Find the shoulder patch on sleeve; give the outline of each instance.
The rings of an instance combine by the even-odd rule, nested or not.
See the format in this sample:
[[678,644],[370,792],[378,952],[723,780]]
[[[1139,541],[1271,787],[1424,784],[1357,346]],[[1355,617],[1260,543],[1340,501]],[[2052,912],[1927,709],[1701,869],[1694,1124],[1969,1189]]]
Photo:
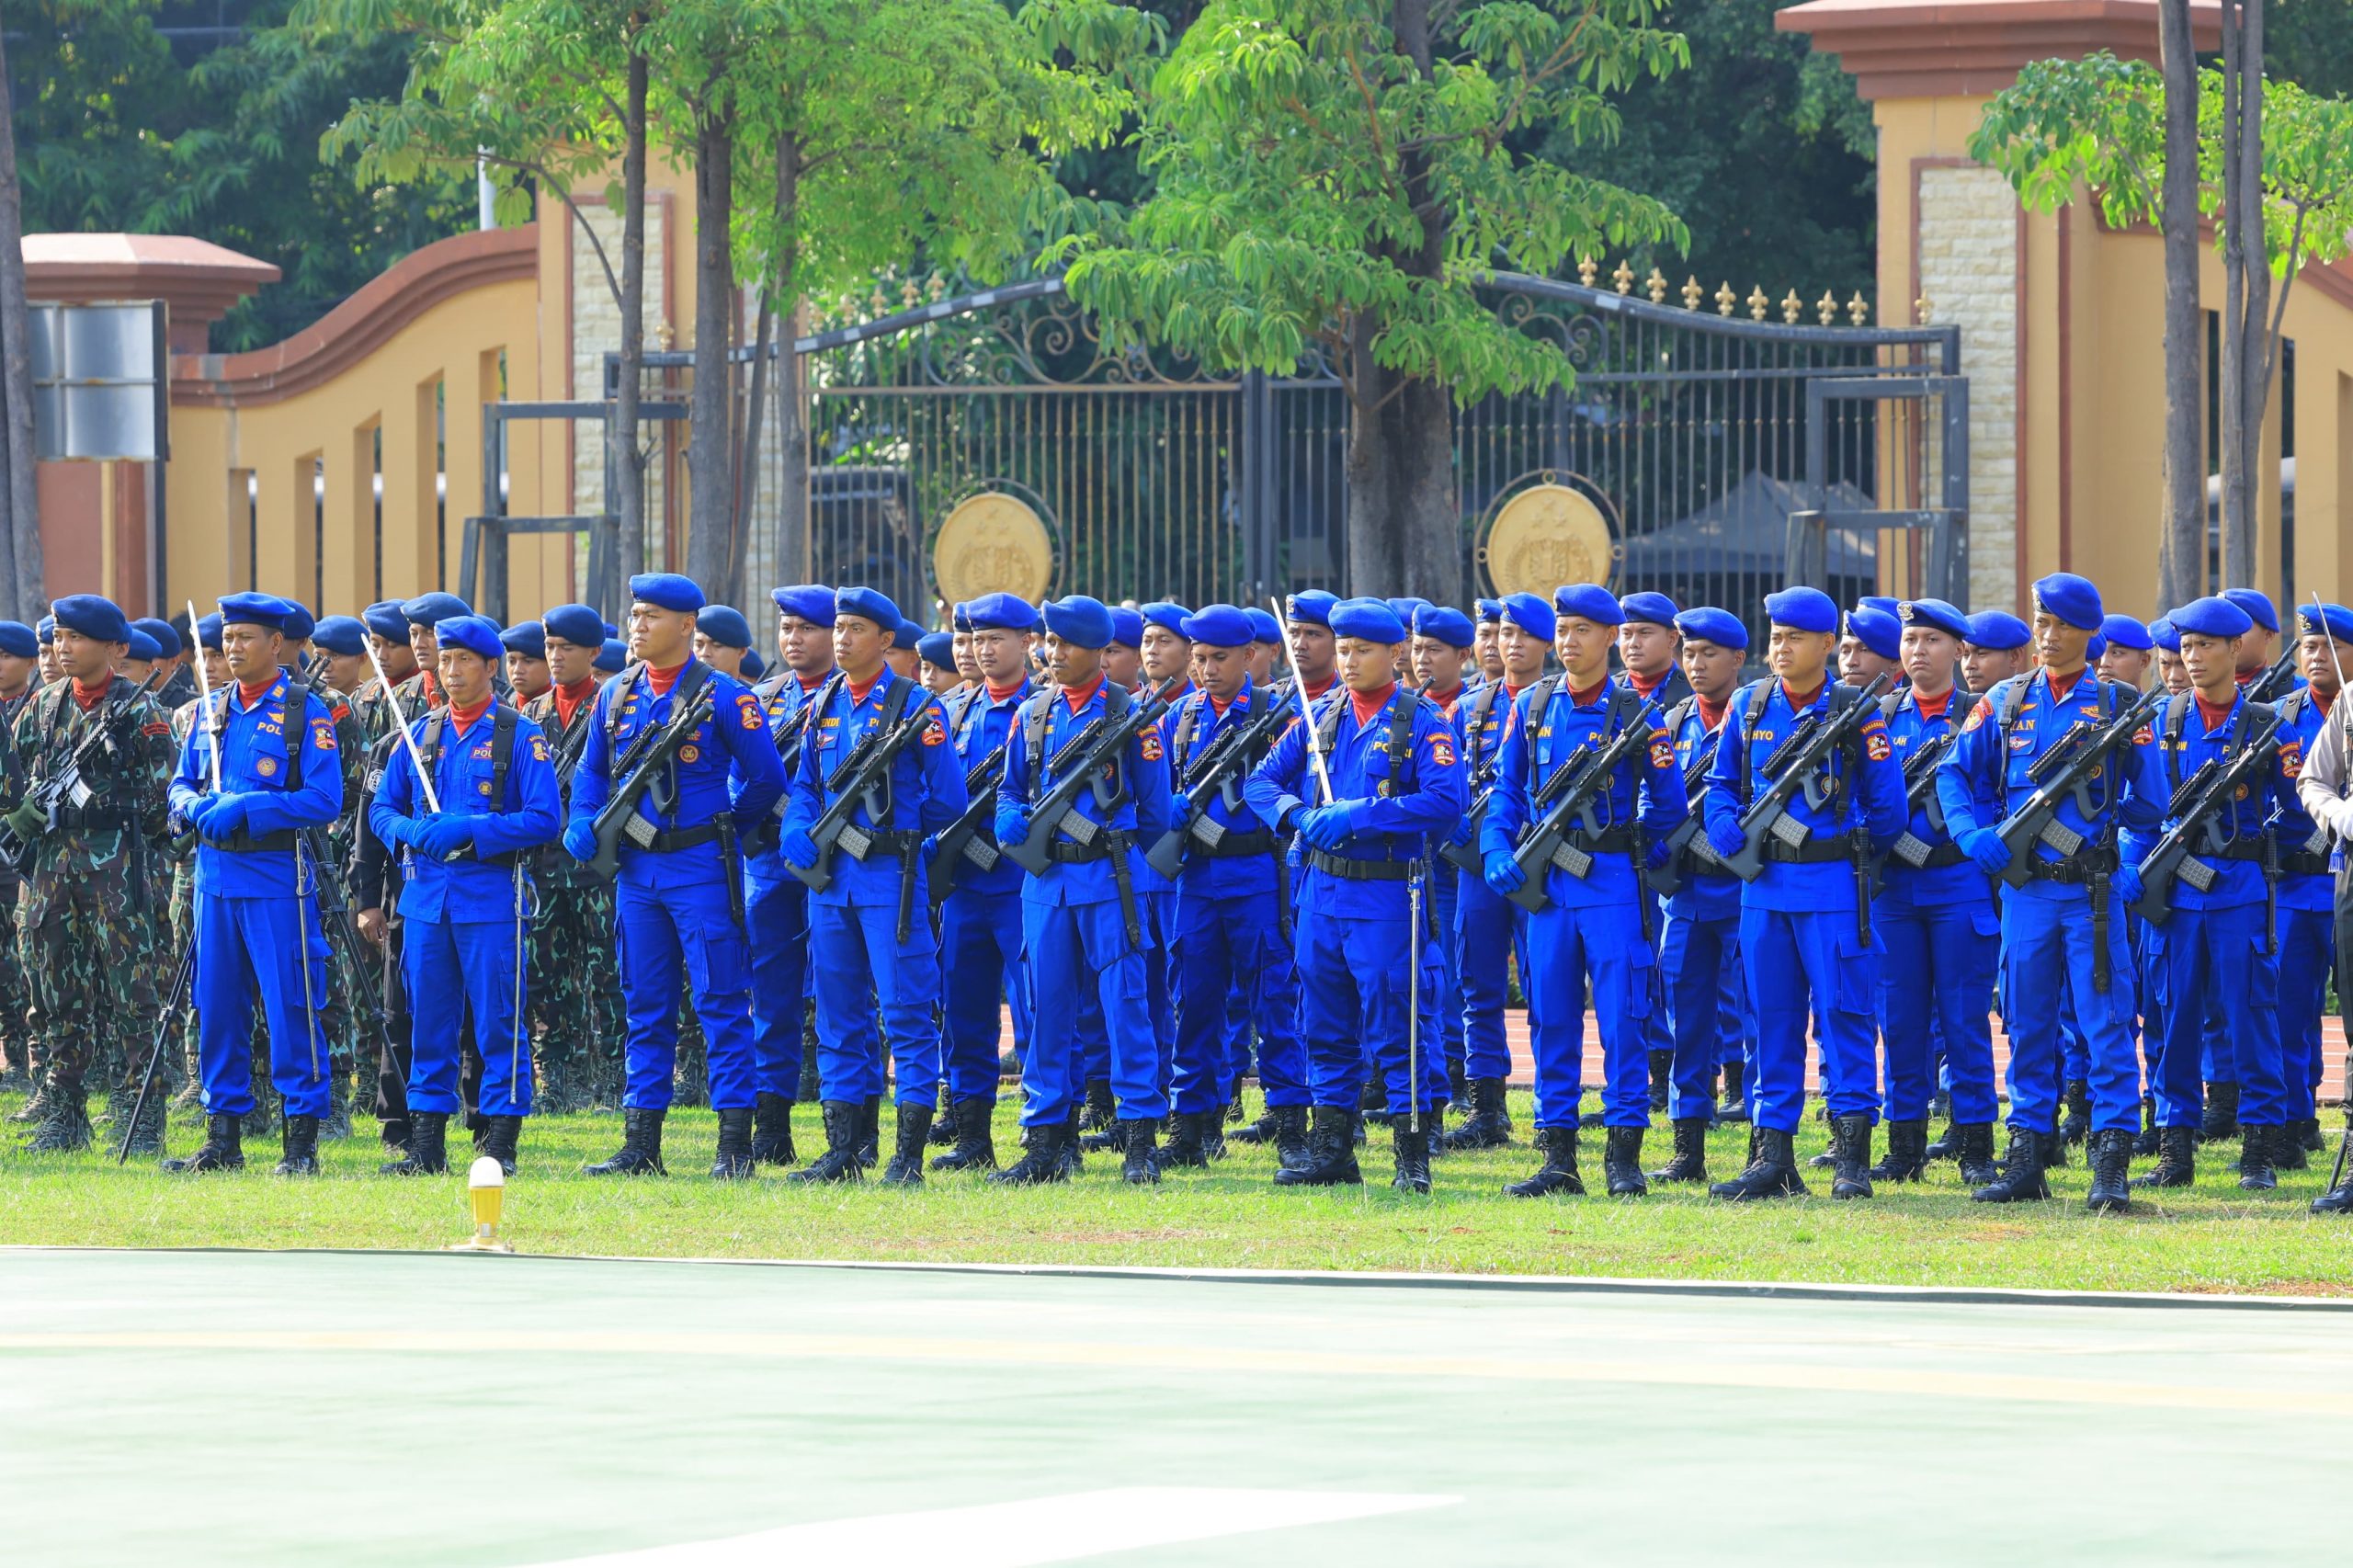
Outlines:
[[1662,732],[1658,737],[1653,741],[1649,748],[1651,766],[1654,771],[1666,771],[1675,765],[1675,748],[1665,739]]
[[765,721],[757,701],[748,691],[739,691],[735,699],[738,709],[741,726],[747,731],[755,731],[764,727]]
[[1450,732],[1442,729],[1433,731],[1428,737],[1428,745],[1432,762],[1439,767],[1451,768],[1457,764],[1454,739]]
[[324,717],[313,717],[310,723],[313,743],[320,751],[333,752],[338,750],[338,743],[333,721]]
[[1962,726],[1962,733],[1973,733],[1992,715],[1993,710],[1990,698],[1981,697],[1972,707]]
[[1893,745],[1882,725],[1874,730],[1867,728],[1866,740],[1866,753],[1870,759],[1876,762],[1885,762],[1893,757]]
[[1157,727],[1147,727],[1141,733],[1140,738],[1142,758],[1147,761],[1156,762],[1162,759],[1163,752],[1161,737]]
[[936,718],[926,724],[921,742],[926,747],[935,746],[944,744],[947,739],[947,732],[943,723]]

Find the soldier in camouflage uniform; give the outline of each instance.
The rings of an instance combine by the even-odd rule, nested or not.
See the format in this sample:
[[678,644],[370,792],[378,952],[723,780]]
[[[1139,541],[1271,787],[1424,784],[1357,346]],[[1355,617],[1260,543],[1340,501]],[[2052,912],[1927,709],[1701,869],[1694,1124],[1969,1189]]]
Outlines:
[[[301,676],[299,662],[292,666],[325,704],[335,724],[338,756],[345,784],[343,813],[326,832],[327,858],[349,893],[348,868],[353,864],[369,741],[350,696],[368,666],[363,646],[368,629],[354,617],[328,617],[311,628],[309,640],[316,646],[309,677]],[[347,935],[327,916],[329,944],[345,960],[328,965],[328,998],[320,1014],[331,1053],[331,1109],[320,1131],[323,1140],[349,1137],[355,1078],[363,1093],[372,1089],[377,1044],[372,1033],[360,1030],[357,1017],[367,1010],[351,993],[355,978],[363,983],[373,978],[370,951],[341,952],[347,944]],[[300,659],[290,648],[290,662]]]
[[[192,938],[194,835],[182,840],[167,840],[159,858],[169,861],[171,869],[169,904],[170,937],[174,960]],[[192,633],[190,680],[195,685],[193,661],[202,659],[205,680],[216,690],[232,677],[221,646],[221,619],[217,612],[201,618]],[[193,1005],[183,1012],[181,1035],[182,1085],[172,1103],[175,1108],[197,1107],[200,1092],[198,1021]],[[198,718],[198,699],[192,699],[171,709],[171,734],[176,755],[184,745]],[[254,1093],[258,1107],[268,1091],[266,1074],[255,1081]]]
[[[19,896],[19,877],[14,869],[0,865],[0,1092],[22,1093],[32,1085],[26,1023],[26,991],[23,967],[18,960],[17,908]],[[35,630],[17,620],[0,620],[0,735],[8,734],[34,695],[39,647]]]
[[[44,689],[16,726],[1,799],[6,828],[34,848],[23,883],[19,919],[28,947],[28,977],[49,1023],[50,1082],[46,1110],[27,1147],[51,1152],[80,1150],[91,1141],[85,1093],[94,1068],[103,1074],[119,1125],[125,1121],[144,1061],[140,1040],[155,1010],[154,922],[148,908],[150,837],[161,832],[166,812],[165,790],[175,765],[168,719],[152,697],[112,671],[129,641],[131,628],[118,607],[96,595],[62,597],[54,606],[58,659],[71,679]],[[153,1097],[131,1138],[132,1149],[160,1149],[164,1102]],[[69,780],[68,768],[80,784],[47,804],[39,796]]]
[[[38,998],[28,984],[25,991],[22,1021],[26,1051],[33,1085],[33,1095],[9,1119],[20,1123],[39,1122],[45,1109],[48,1057],[42,1047],[42,1017]],[[36,673],[33,684],[36,693],[59,679],[54,642],[54,619],[44,614],[36,624]],[[20,921],[13,932],[12,959],[17,974],[27,973],[27,938]],[[0,756],[7,749],[0,746]]]
[[368,751],[361,801],[355,819],[351,889],[361,933],[376,948],[373,967],[385,1021],[386,1043],[376,1067],[373,1101],[382,1141],[394,1149],[407,1148],[406,1085],[411,1067],[410,1018],[403,974],[400,924],[392,916],[397,909],[399,887],[397,858],[390,854],[369,828],[366,798],[373,793],[402,721],[415,717],[409,705],[423,691],[438,689],[438,682],[422,681],[410,634],[411,624],[399,601],[385,601],[369,606],[361,617],[392,688],[372,677],[354,692],[352,707]]

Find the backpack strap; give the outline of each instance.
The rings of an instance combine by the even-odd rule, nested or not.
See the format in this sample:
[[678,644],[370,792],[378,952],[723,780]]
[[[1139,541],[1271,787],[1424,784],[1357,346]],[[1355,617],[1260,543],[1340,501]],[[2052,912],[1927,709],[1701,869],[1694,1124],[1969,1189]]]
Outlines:
[[1413,730],[1425,700],[1418,692],[1401,688],[1400,699],[1392,707],[1388,735],[1389,752],[1392,765],[1392,774],[1383,786],[1391,797],[1413,794],[1419,786],[1413,744]]
[[[1170,758],[1171,778],[1181,782],[1187,767],[1200,710],[1208,700],[1206,693],[1198,689],[1181,707],[1171,739]],[[1238,717],[1246,720],[1246,713]]]
[[1769,679],[1760,679],[1746,688],[1747,704],[1742,717],[1742,743],[1737,756],[1738,778],[1737,797],[1745,807],[1751,800],[1751,752],[1750,738],[1769,698]]
[[806,699],[806,705],[813,710],[809,720],[803,723],[801,744],[804,763],[813,768],[820,732],[818,719],[847,679],[845,673],[837,667],[826,678],[816,690]]
[[[289,672],[285,698],[285,711],[294,719],[290,728],[298,737],[306,733],[308,726],[307,706],[312,694],[312,687],[299,676]],[[288,760],[283,787],[289,793],[301,789],[303,743],[298,738],[288,749]]]
[[1550,704],[1560,688],[1563,676],[1547,675],[1529,689],[1528,710],[1531,732],[1527,742],[1528,770],[1527,786],[1531,794],[1541,783],[1540,777],[1540,763],[1533,730],[1548,712]]
[[492,800],[494,812],[503,812],[506,808],[506,785],[511,765],[517,723],[521,716],[518,710],[501,701],[494,708]]

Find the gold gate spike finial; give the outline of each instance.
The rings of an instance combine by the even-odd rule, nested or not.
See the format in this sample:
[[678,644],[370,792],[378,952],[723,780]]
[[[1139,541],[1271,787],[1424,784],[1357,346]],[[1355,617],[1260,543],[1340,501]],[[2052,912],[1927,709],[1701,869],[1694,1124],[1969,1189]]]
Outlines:
[[1771,302],[1759,284],[1754,287],[1747,302],[1752,319],[1762,322]]
[[1612,275],[1616,291],[1621,296],[1630,292],[1635,276],[1627,262],[1622,258]]
[[1834,324],[1837,309],[1837,302],[1833,291],[1825,290],[1825,293],[1816,304],[1820,324],[1826,326]]
[[1859,289],[1849,301],[1847,308],[1852,324],[1858,327],[1867,324],[1870,315],[1870,306]]
[[1598,268],[1597,263],[1590,256],[1580,257],[1577,268],[1582,284],[1588,288],[1593,287]]
[[1727,280],[1720,285],[1720,289],[1714,296],[1720,315],[1730,317],[1737,301],[1737,297],[1731,289]]
[[1796,324],[1803,307],[1803,302],[1793,287],[1779,303],[1786,324]]
[[1925,295],[1913,301],[1918,324],[1928,324],[1932,314],[1932,301]]
[[1696,275],[1688,277],[1680,291],[1687,310],[1695,310],[1704,295],[1704,290],[1697,283]]
[[1668,281],[1657,267],[1654,266],[1646,281],[1646,291],[1653,303],[1663,303],[1669,286]]

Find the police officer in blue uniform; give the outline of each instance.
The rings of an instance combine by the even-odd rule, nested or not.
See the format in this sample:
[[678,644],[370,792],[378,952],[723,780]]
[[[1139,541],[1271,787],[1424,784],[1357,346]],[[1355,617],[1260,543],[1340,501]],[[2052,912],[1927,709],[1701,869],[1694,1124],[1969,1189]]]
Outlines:
[[[2128,835],[2154,830],[2162,818],[2165,792],[2154,733],[2145,730],[2110,754],[2090,818],[2072,796],[2059,806],[2059,824],[2086,841],[2073,857],[2037,842],[2029,881],[2003,894],[2001,983],[2009,1037],[2010,1140],[1999,1177],[1972,1195],[1980,1201],[2005,1202],[2050,1197],[2045,1167],[2054,1158],[2062,1071],[2059,1028],[2063,987],[2086,1042],[2092,1104],[2095,1208],[2120,1208],[2137,1109],[2138,1065],[2130,1027],[2135,1003],[2125,909],[2139,894]],[[1990,877],[2006,870],[2013,857],[1996,829],[2037,789],[2030,773],[2045,752],[2078,743],[2077,724],[2107,725],[2131,705],[2137,695],[2091,675],[2085,655],[2104,618],[2097,587],[2078,575],[2062,573],[2037,581],[2032,635],[2042,668],[1998,682],[1977,701],[1938,773],[1938,790],[1952,840]]]
[[[241,592],[220,600],[223,651],[235,684],[215,691],[184,744],[168,795],[173,814],[199,835],[194,888],[195,1000],[208,1137],[192,1157],[165,1163],[167,1170],[199,1172],[242,1167],[241,1119],[252,1109],[250,1028],[256,994],[267,1025],[272,1079],[285,1110],[281,1175],[314,1174],[319,1120],[330,1109],[329,1044],[319,1016],[328,998],[325,941],[317,900],[317,869],[300,835],[332,824],[342,809],[343,782],[334,716],[325,700],[308,690],[293,704],[282,662],[288,602],[265,594]],[[216,748],[221,785],[211,783]]]
[[803,1181],[859,1180],[869,1141],[878,1142],[886,1036],[895,1070],[896,1142],[882,1178],[892,1185],[919,1186],[940,1073],[938,944],[930,925],[923,840],[952,824],[966,803],[962,775],[938,699],[885,662],[902,619],[887,597],[868,586],[839,589],[835,605],[835,675],[810,699],[811,716],[794,756],[781,843],[786,860],[807,870],[820,858],[810,832],[852,782],[841,771],[856,747],[869,737],[916,736],[896,752],[881,787],[867,790],[849,821],[869,843],[861,857],[837,847],[827,883],[809,899],[810,950],[815,971],[821,1099],[828,1151],[792,1179]]
[[1495,772],[1495,794],[1480,830],[1485,883],[1500,896],[1518,892],[1529,881],[1514,852],[1542,808],[1531,803],[1562,769],[1582,767],[1630,727],[1645,731],[1650,739],[1596,793],[1568,843],[1591,859],[1582,878],[1552,862],[1541,870],[1546,902],[1528,921],[1530,1036],[1535,1062],[1536,1142],[1545,1159],[1532,1177],[1504,1189],[1516,1197],[1584,1192],[1576,1158],[1586,1000],[1590,997],[1604,1052],[1605,1175],[1612,1196],[1639,1196],[1648,1189],[1639,1157],[1649,1114],[1648,1017],[1658,994],[1649,891],[1640,874],[1665,862],[1667,837],[1688,814],[1682,776],[1661,711],[1627,682],[1611,678],[1608,660],[1624,615],[1615,598],[1598,585],[1585,583],[1558,589],[1555,646],[1564,673],[1541,680],[1516,699]]
[[1398,685],[1393,676],[1406,629],[1382,600],[1341,600],[1329,612],[1343,689],[1314,708],[1312,721],[1291,725],[1244,788],[1245,801],[1258,820],[1291,829],[1303,847],[1296,935],[1313,1116],[1306,1161],[1277,1172],[1277,1186],[1324,1186],[1361,1182],[1354,1151],[1354,1115],[1367,1057],[1376,1063],[1394,1138],[1394,1187],[1428,1191],[1429,1041],[1409,1020],[1409,994],[1417,983],[1427,996],[1438,967],[1422,888],[1432,835],[1451,832],[1467,804],[1464,772],[1455,732],[1434,707]]
[[707,688],[712,710],[659,770],[634,808],[640,829],[621,834],[615,911],[629,1032],[622,1149],[587,1170],[601,1175],[662,1174],[662,1127],[673,1096],[682,973],[705,1035],[711,1104],[721,1122],[713,1177],[727,1179],[753,1175],[751,1136],[757,1070],[749,1013],[750,965],[744,924],[738,844],[765,820],[783,786],[781,767],[759,702],[747,687],[693,658],[691,638],[705,596],[691,578],[660,572],[631,577],[629,649],[635,661],[600,689],[574,785],[564,847],[583,862],[596,857],[596,819],[626,778],[616,776],[617,765],[642,732],[660,729]]
[[[2304,1170],[2310,1153],[2326,1147],[2319,1131],[2316,1093],[2324,1072],[2322,1029],[2329,979],[2336,955],[2335,890],[2329,835],[2310,814],[2300,789],[2292,804],[2284,801],[2273,826],[2279,862],[2279,1023],[2287,1099],[2285,1130],[2273,1152],[2278,1168]],[[2306,683],[2275,705],[2282,717],[2281,747],[2290,756],[2291,776],[2301,778],[2303,760],[2310,756],[2340,694],[2339,660],[2353,662],[2353,611],[2337,605],[2305,604],[2295,610],[2300,673]]]
[[[1456,928],[1461,876],[1453,861],[1434,855],[1429,884],[1438,937],[1441,983],[1434,1002],[1446,1056],[1449,1104],[1468,1112],[1471,1091],[1464,1062],[1465,1039],[1460,988],[1459,949]],[[1410,630],[1417,688],[1461,733],[1457,719],[1472,688],[1465,678],[1465,659],[1477,639],[1472,620],[1458,609],[1427,605],[1416,609]],[[1433,1154],[1446,1146],[1444,1136],[1430,1139]]]
[[[1625,618],[1619,630],[1618,650],[1623,682],[1664,716],[1688,698],[1692,691],[1679,664],[1678,605],[1665,593],[1644,591],[1627,595],[1620,604]],[[1654,994],[1639,1020],[1648,1056],[1650,1108],[1654,1112],[1669,1110],[1674,1043],[1664,974],[1654,966],[1651,972]]]
[[[1857,838],[1860,834],[1871,854],[1885,850],[1904,830],[1904,782],[1882,717],[1874,712],[1860,722],[1853,743],[1823,761],[1821,789],[1791,800],[1789,812],[1809,831],[1795,848],[1770,835],[1761,872],[1743,888],[1740,943],[1757,1019],[1754,1156],[1743,1175],[1710,1188],[1720,1199],[1744,1200],[1805,1192],[1790,1147],[1803,1099],[1808,1022],[1816,1024],[1836,1164],[1833,1197],[1869,1198],[1870,1128],[1878,1108],[1874,1036],[1879,945],[1858,929]],[[1818,590],[1800,586],[1768,596],[1770,679],[1746,686],[1736,697],[1711,765],[1705,799],[1709,837],[1720,856],[1734,856],[1744,847],[1741,816],[1768,778],[1767,765],[1801,722],[1826,722],[1861,699],[1860,691],[1828,678],[1840,620],[1836,604]]]
[[545,735],[533,722],[494,698],[490,679],[504,649],[491,620],[470,615],[437,623],[438,673],[448,704],[410,722],[410,740],[432,771],[433,797],[427,801],[407,744],[395,746],[370,806],[370,826],[380,840],[402,853],[405,977],[413,1006],[413,1055],[408,1091],[412,1139],[405,1157],[381,1167],[386,1174],[438,1174],[446,1170],[446,1123],[458,1110],[461,1035],[469,1013],[483,1071],[477,1104],[487,1123],[481,1150],[513,1172],[521,1121],[532,1107],[531,1059],[525,1031],[525,937],[537,895],[527,868],[529,851],[555,839],[562,824],[559,794]]

